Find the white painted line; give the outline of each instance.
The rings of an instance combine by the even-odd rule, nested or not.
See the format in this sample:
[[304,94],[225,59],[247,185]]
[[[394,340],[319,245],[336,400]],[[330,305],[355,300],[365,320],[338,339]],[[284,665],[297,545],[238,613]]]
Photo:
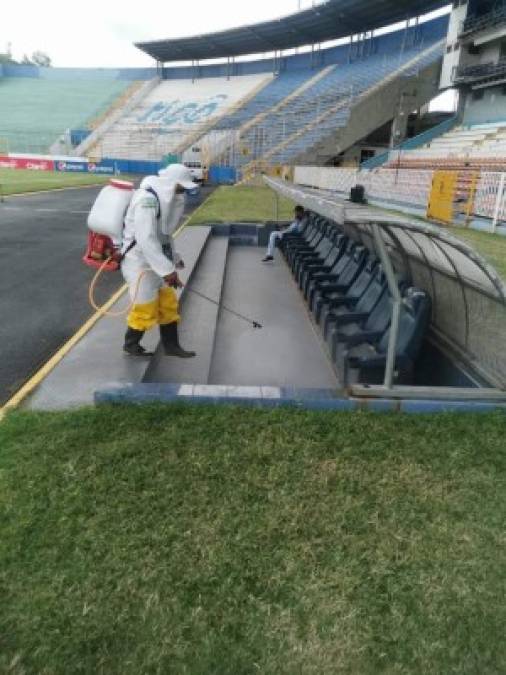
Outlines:
[[46,194],[53,192],[59,192],[67,190],[78,190],[87,189],[105,186],[108,183],[98,183],[96,184],[85,185],[79,186],[73,186],[58,188],[50,188],[43,190],[33,191],[29,192],[17,193],[7,195],[3,194],[3,199],[6,200],[12,197],[28,197],[32,195]]
[[35,208],[37,209],[33,209],[37,212],[57,213],[74,214],[78,214],[80,215],[89,213],[89,210],[85,211],[68,211],[64,209],[60,209],[40,208]]
[[32,209],[28,206],[3,206],[1,210],[18,211],[27,212],[31,210],[36,212],[55,213],[70,214],[79,215],[88,214],[90,210],[86,211],[69,211],[65,209],[34,208]]

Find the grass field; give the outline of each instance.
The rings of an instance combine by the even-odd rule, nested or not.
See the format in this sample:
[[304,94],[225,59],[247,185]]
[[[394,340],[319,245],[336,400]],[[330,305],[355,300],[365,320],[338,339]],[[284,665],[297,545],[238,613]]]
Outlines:
[[[262,186],[245,186],[239,185],[231,187],[222,186],[215,191],[205,203],[203,207],[196,211],[188,224],[193,225],[205,223],[250,222],[263,222],[276,219],[275,203],[275,193],[269,188]],[[293,216],[294,203],[280,197],[279,202],[279,220],[290,220]]]
[[111,177],[98,176],[90,174],[76,174],[28,170],[6,169],[0,167],[0,194],[5,196],[13,194],[25,193],[59,188],[101,184],[107,182]]
[[62,414],[10,414],[0,429],[0,673],[102,674],[179,673],[201,674],[302,673],[488,675],[506,672],[505,601],[506,419],[505,415],[409,417],[398,415],[345,414],[180,407],[102,408]]
[[452,228],[451,233],[460,238],[470,245],[483,255],[488,262],[500,273],[502,277],[506,280],[506,237],[499,235],[462,228]]

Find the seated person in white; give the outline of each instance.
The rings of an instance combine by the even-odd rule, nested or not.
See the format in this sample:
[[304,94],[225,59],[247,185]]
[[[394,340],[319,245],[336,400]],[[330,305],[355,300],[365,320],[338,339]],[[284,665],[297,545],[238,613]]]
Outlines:
[[296,206],[294,212],[294,221],[287,227],[279,231],[273,231],[270,236],[266,255],[261,262],[268,262],[273,260],[273,257],[276,241],[281,240],[285,234],[296,233],[300,233],[304,225],[305,219],[305,212],[303,206]]

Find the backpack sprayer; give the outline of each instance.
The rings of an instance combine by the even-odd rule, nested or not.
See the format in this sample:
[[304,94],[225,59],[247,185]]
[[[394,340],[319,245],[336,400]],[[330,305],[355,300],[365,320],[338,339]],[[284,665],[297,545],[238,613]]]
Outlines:
[[[90,284],[88,296],[90,304],[95,310],[108,317],[120,317],[129,313],[135,304],[144,273],[140,274],[135,287],[132,300],[127,308],[118,312],[107,312],[95,302],[95,290],[101,275],[105,272],[114,272],[119,271],[124,258],[136,244],[135,240],[122,252],[124,220],[134,193],[134,187],[133,183],[126,181],[111,179],[108,185],[101,190],[94,203],[88,217],[88,239],[86,252],[83,258],[85,265],[98,269]],[[256,321],[251,319],[194,289],[186,287],[188,291],[217,306],[251,325],[256,329],[261,329],[262,325]]]

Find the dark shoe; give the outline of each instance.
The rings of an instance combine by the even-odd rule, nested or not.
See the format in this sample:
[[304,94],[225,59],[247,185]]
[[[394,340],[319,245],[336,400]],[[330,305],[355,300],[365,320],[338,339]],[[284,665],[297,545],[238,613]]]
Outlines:
[[266,257],[262,259],[262,262],[268,262],[273,261],[273,256],[267,255]]
[[178,326],[177,321],[169,324],[160,325],[160,332],[162,344],[166,356],[175,356],[181,358],[192,358],[196,356],[195,351],[186,351],[180,346],[178,336]]
[[140,341],[144,335],[144,331],[139,331],[129,327],[128,328],[125,335],[125,340],[123,348],[124,352],[132,356],[148,357],[153,356],[153,352],[150,352],[140,345]]

